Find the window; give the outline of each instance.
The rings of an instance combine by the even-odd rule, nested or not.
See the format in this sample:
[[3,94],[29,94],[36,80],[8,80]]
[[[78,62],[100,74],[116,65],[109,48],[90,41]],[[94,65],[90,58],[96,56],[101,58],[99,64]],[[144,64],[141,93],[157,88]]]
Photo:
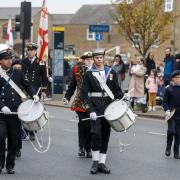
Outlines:
[[171,12],[173,9],[173,0],[165,0],[165,10],[163,11],[167,12]]
[[87,40],[95,40],[95,32],[89,32],[89,29],[87,29]]

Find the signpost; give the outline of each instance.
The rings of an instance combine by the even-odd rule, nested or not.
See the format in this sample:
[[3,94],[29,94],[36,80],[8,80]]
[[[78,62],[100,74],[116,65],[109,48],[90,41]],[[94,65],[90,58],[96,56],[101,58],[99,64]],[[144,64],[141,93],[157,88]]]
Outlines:
[[54,46],[53,49],[54,49],[53,54],[53,80],[54,78],[53,85],[53,96],[56,98],[55,96],[62,94],[63,94],[63,85],[64,67],[64,28],[62,27],[53,27],[54,42],[53,45]]
[[98,33],[109,32],[110,30],[110,26],[108,25],[89,25],[89,32],[94,32]]
[[110,32],[110,26],[108,25],[103,25],[97,24],[99,25],[89,25],[89,32],[93,32],[96,33],[95,38],[95,39],[97,43],[97,47],[98,49],[100,45],[100,41],[102,40],[102,33],[105,33]]

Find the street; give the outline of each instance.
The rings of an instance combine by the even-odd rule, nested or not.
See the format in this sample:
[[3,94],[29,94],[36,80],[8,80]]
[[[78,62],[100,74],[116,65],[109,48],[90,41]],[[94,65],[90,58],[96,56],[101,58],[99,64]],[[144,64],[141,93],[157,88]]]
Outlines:
[[[102,174],[92,175],[89,172],[91,164],[91,159],[81,158],[77,157],[78,148],[77,139],[77,119],[75,113],[68,110],[70,109],[46,106],[50,114],[51,138],[51,147],[47,153],[41,154],[34,151],[32,145],[27,141],[23,142],[23,146],[22,157],[16,161],[16,175],[10,175],[3,173],[0,176],[0,180],[75,180],[148,180],[178,180],[180,176],[180,160],[175,160],[172,156],[168,158],[164,156],[166,137],[166,124],[161,120],[139,118],[138,117],[134,127],[130,128],[126,133],[117,133],[113,131],[112,132],[109,145],[107,161],[107,165],[111,170],[111,175],[106,175]],[[125,144],[124,150],[120,144]]]

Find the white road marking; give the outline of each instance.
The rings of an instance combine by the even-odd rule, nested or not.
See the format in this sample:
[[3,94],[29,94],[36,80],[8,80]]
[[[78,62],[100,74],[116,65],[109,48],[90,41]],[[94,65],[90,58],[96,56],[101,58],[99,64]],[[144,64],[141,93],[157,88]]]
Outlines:
[[146,132],[149,134],[162,136],[166,136],[167,135],[163,133],[153,132]]
[[67,121],[78,123],[78,120],[69,120]]
[[77,133],[77,131],[69,129],[61,129],[64,131],[73,133]]

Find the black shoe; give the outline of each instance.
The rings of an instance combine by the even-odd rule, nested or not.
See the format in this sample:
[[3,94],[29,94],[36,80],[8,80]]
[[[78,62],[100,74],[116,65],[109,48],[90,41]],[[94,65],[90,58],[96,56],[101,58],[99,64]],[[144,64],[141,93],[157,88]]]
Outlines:
[[180,155],[176,154],[174,156],[175,159],[180,159]]
[[78,156],[81,157],[85,157],[85,149],[83,148],[79,148]]
[[93,161],[92,168],[91,166],[90,173],[93,174],[97,174],[98,170],[98,161]]
[[15,174],[15,172],[14,168],[6,168],[7,173],[10,174]]
[[111,171],[109,171],[111,170],[107,168],[105,164],[101,163],[99,164],[98,165],[98,171],[105,174],[110,174]]
[[86,154],[86,158],[92,158],[92,154],[91,151],[87,151]]
[[18,150],[16,153],[16,157],[19,158],[21,157],[21,150]]
[[2,167],[0,167],[0,175],[2,172]]
[[165,154],[166,156],[170,156],[171,152],[171,150],[166,148]]

